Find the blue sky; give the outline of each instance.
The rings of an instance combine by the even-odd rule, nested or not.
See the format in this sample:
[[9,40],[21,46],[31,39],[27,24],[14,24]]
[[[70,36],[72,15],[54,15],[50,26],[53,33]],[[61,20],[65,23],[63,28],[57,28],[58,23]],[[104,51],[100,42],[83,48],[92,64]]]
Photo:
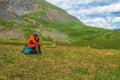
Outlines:
[[70,14],[76,17],[85,24],[88,25],[107,29],[115,29],[119,28],[120,30],[120,0],[45,0],[47,1],[57,6],[58,6],[66,11]]

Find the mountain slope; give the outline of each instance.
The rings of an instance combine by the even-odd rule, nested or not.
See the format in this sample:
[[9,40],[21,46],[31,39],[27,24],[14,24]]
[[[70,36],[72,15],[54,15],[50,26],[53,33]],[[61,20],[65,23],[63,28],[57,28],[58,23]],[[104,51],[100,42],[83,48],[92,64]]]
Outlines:
[[115,31],[119,31],[120,33],[120,29],[114,29]]
[[[19,15],[21,15],[33,12],[38,11],[40,8],[40,6],[32,1],[33,0],[16,0],[18,1],[12,0],[7,0],[3,1],[0,1],[0,10],[1,8],[0,12],[3,12],[0,14],[5,14],[0,17],[7,18],[12,18],[17,19],[15,18],[19,17]],[[6,16],[8,17],[5,17]]]
[[[53,41],[68,42],[70,41],[67,39],[67,35],[64,34],[58,30],[53,30],[44,28],[44,26],[42,26],[43,22],[48,22],[52,23],[51,22],[55,23],[64,24],[71,22],[69,21],[80,22],[78,19],[70,15],[61,9],[56,7],[51,4],[50,4],[43,0],[37,1],[39,0],[35,0],[35,2],[31,0],[16,0],[18,1],[12,0],[4,0],[6,1],[2,1],[1,0],[0,5],[1,3],[0,10],[1,13],[0,14],[1,18],[5,19],[16,20],[20,20],[18,21],[22,22],[21,20],[25,19],[27,21],[22,24],[21,22],[20,25],[21,25],[28,24],[25,26],[29,26],[29,25],[33,26],[37,26],[38,28],[34,30],[35,32],[35,30],[40,31],[42,30],[43,31],[42,34],[46,36],[43,37],[46,37],[48,39],[49,37],[52,38]],[[8,24],[11,22],[6,22],[2,20],[1,21],[1,27],[2,25],[2,24],[7,23],[5,24],[9,23]],[[59,34],[55,35],[52,34],[55,34],[57,33]],[[15,28],[18,28],[18,25],[16,25],[17,27]],[[15,26],[13,25],[15,24],[11,25],[11,26]],[[33,33],[33,29],[31,30]],[[29,29],[28,30],[30,33]],[[47,34],[50,33],[51,33],[51,34]],[[54,36],[50,36],[52,35],[53,35]],[[37,30],[38,29],[40,30]],[[12,40],[12,37],[11,38]]]
[[[5,0],[1,2],[0,3],[0,17],[1,15],[0,23],[0,27],[4,27],[0,29],[0,30],[5,32],[8,31],[6,30],[11,31],[15,29],[19,31],[16,32],[20,33],[19,36],[23,36],[24,34],[24,38],[18,37],[20,38],[15,38],[9,35],[5,35],[6,36],[5,38],[9,37],[9,39],[22,39],[27,38],[35,31],[39,33],[42,40],[45,41],[51,41],[64,42],[68,42],[72,44],[73,45],[85,46],[101,48],[120,48],[120,39],[120,33],[111,30],[107,30],[103,29],[90,27],[85,25],[76,18],[75,17],[70,15],[63,10],[49,3],[44,0],[16,0]],[[0,38],[4,38],[2,37],[4,36],[0,37]],[[4,33],[3,34],[0,35],[4,35]],[[9,12],[10,10],[10,14]]]

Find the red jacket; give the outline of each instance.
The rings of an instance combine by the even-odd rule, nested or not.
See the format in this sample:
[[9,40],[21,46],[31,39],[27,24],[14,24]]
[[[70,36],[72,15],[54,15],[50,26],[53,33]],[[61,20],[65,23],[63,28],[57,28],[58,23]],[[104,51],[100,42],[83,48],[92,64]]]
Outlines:
[[34,36],[32,34],[28,41],[28,45],[26,46],[34,48],[37,46],[35,45],[43,46],[38,42],[36,41]]

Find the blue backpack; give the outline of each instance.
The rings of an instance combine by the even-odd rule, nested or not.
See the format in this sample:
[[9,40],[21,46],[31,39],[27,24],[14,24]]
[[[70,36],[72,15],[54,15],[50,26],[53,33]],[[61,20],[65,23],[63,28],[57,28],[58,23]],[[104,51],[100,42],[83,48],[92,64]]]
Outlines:
[[28,48],[30,47],[25,46],[22,52],[27,55],[32,54],[36,53],[34,52],[36,51],[32,48]]

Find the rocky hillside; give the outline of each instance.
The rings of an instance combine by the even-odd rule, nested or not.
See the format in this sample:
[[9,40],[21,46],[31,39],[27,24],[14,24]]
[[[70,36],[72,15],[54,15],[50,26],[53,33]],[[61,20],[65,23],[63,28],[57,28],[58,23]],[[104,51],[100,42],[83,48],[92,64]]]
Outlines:
[[116,31],[108,30],[97,28],[95,28],[88,26],[85,25],[76,18],[75,17],[70,15],[66,12],[58,7],[55,6],[51,4],[44,0],[0,0],[0,39],[25,39],[29,38],[32,33],[34,32],[38,32],[40,36],[39,37],[44,41],[66,42],[69,42],[75,45],[92,47],[107,48],[120,48],[120,39],[120,33]]
[[[37,19],[41,19],[48,22],[61,23],[63,24],[69,22],[69,20],[80,22],[78,19],[73,16],[70,15],[61,9],[57,8],[59,9],[54,9],[48,6],[43,5],[47,3],[47,2],[43,0],[41,0],[38,2],[31,0],[0,0],[0,18],[7,20],[18,20],[20,21],[24,19],[28,22],[31,23],[36,26],[41,27],[43,27],[35,30],[39,31],[42,30],[42,33],[44,37],[48,37],[52,38],[52,40],[56,41],[60,41],[64,42],[68,41],[67,39],[67,35],[66,35],[62,33],[58,30],[46,30],[39,21],[34,20]],[[3,33],[2,33],[0,37],[4,38],[10,37],[12,39],[16,37],[14,37],[9,35],[9,36],[5,34],[11,32],[9,31],[3,30],[4,32],[6,31],[6,33]],[[35,13],[39,13],[36,17],[36,14],[33,16],[35,17],[31,17],[30,13]],[[19,34],[23,34],[20,32],[19,30]],[[20,17],[23,16],[24,16],[25,14],[25,17]],[[14,33],[13,31],[12,35]],[[16,39],[18,39],[17,36]],[[52,35],[55,34],[57,35]],[[41,14],[42,12],[42,16]],[[26,16],[27,14],[27,18]],[[34,18],[36,19],[33,19]],[[4,34],[4,37],[3,36]],[[21,40],[21,37],[20,38]]]
[[[49,38],[54,41],[66,42],[67,41],[68,43],[69,39],[68,41],[68,36],[60,31],[56,29],[53,30],[44,28],[46,26],[43,26],[42,22],[50,22],[59,24],[63,24],[70,23],[72,20],[72,22],[76,22],[80,23],[80,21],[76,18],[75,17],[68,14],[68,13],[61,9],[43,0],[0,0],[0,18],[6,20],[17,20],[21,22],[22,20],[26,20],[23,22],[29,22],[29,24],[34,24],[32,25],[39,27],[35,30],[41,33],[42,34],[43,34],[42,36],[48,39]],[[9,34],[9,32],[11,32],[11,31],[3,30],[2,32],[8,31],[7,32],[2,34],[1,34],[0,38],[5,38],[9,37],[9,39],[18,39],[18,37],[14,37],[11,35],[7,35],[5,33]],[[16,31],[18,33],[23,35],[19,35],[20,36],[24,35],[23,34],[23,33],[19,31],[18,31],[12,30],[12,32],[14,33],[10,33],[11,34],[14,34]],[[20,37],[19,39],[24,39]],[[4,25],[1,25],[2,28]],[[57,34],[58,35],[53,35],[53,34]],[[14,23],[12,26],[14,27]],[[2,19],[1,24],[2,24],[2,20],[4,22]],[[18,26],[17,24],[16,26]],[[13,31],[15,31],[15,32],[13,32]],[[40,21],[41,20],[43,21]]]
[[31,0],[0,0],[0,16],[4,18],[17,18],[18,16],[33,12],[35,12],[39,10],[40,10],[40,5],[36,3]]
[[[50,7],[48,7],[42,4],[43,3],[38,3],[32,0],[0,0],[0,17],[5,18],[13,18],[11,19],[15,18],[14,19],[25,14],[36,12],[40,11],[43,12],[43,11],[47,13],[46,15],[46,19],[47,17],[50,21],[55,22],[64,22],[68,20],[69,19],[77,21],[79,21],[78,19],[70,15],[64,11],[60,9],[58,10],[54,9]],[[42,0],[39,1],[46,3],[48,3]]]

